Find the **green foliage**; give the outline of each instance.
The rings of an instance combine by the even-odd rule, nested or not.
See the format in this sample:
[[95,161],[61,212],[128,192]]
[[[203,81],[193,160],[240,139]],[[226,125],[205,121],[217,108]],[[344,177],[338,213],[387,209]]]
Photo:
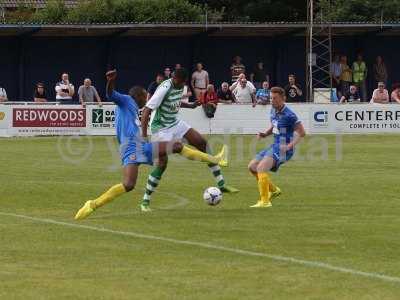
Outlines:
[[333,21],[357,21],[361,22],[370,21],[379,22],[382,20],[400,21],[400,0],[384,0],[379,1],[365,0],[319,0],[319,15],[324,17],[326,19]]
[[15,11],[11,11],[6,13],[5,17],[7,21],[13,23],[24,22],[29,21],[32,17],[35,11],[33,7],[24,3],[20,3]]
[[43,23],[58,23],[64,21],[68,10],[63,0],[49,0],[51,1],[47,1],[46,7],[43,9],[37,10],[37,11],[33,17],[33,21]]

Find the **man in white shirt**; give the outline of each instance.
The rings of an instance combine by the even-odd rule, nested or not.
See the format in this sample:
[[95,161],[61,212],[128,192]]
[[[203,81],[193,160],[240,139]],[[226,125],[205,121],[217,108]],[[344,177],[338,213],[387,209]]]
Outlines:
[[254,108],[256,104],[255,93],[255,89],[250,86],[245,78],[242,78],[236,86],[233,91],[233,95],[234,94],[238,104],[247,104],[252,103]]
[[61,77],[62,79],[61,81],[57,83],[55,87],[56,95],[56,99],[60,101],[61,104],[71,104],[73,103],[72,98],[75,92],[74,87],[69,81],[69,76],[67,73],[63,73]]
[[203,70],[203,66],[202,63],[197,63],[195,72],[193,72],[192,77],[191,84],[192,86],[197,100],[201,100],[201,94],[205,92],[207,87],[209,83],[209,76],[207,71]]
[[7,96],[6,90],[4,88],[0,87],[0,102],[4,102],[8,101]]

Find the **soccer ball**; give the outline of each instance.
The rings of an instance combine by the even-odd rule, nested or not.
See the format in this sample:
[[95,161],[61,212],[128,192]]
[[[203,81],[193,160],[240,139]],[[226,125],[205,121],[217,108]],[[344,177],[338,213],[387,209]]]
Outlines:
[[216,187],[209,187],[204,191],[203,198],[205,202],[209,205],[214,206],[218,204],[219,204],[222,199],[222,193],[220,189]]

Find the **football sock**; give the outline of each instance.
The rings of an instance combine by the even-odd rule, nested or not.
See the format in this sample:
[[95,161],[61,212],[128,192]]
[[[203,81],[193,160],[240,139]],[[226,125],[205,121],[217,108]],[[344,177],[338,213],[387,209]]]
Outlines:
[[165,169],[160,167],[156,166],[153,171],[149,174],[146,187],[145,192],[142,203],[145,204],[149,204],[151,197],[152,194],[156,189],[159,184],[160,181],[163,173],[164,173]]
[[269,191],[271,192],[275,192],[277,188],[276,187],[272,182],[273,181],[269,181]]
[[219,162],[219,159],[211,155],[189,147],[184,145],[182,150],[179,154],[186,158],[190,160],[195,160],[203,162],[211,163],[215,164]]
[[260,200],[265,203],[269,202],[270,195],[269,188],[270,179],[269,178],[268,173],[264,172],[260,172],[259,174],[258,172],[258,185],[260,196]]
[[222,174],[221,169],[219,165],[211,164],[208,165],[213,175],[214,176],[218,186],[220,188],[224,187],[225,183],[224,178]]
[[112,186],[109,190],[108,190],[92,202],[94,206],[94,207],[91,208],[97,208],[102,206],[110,202],[116,198],[117,197],[125,193],[126,192],[125,188],[122,183]]

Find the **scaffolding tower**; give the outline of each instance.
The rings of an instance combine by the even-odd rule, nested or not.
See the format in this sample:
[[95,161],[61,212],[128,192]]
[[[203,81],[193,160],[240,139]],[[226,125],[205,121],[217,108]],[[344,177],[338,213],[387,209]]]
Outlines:
[[306,63],[307,69],[306,74],[306,78],[307,92],[306,90],[307,101],[322,100],[331,101],[332,85],[331,71],[332,53],[332,30],[331,23],[327,16],[317,9],[315,6],[314,0],[308,0],[307,21],[306,54]]

